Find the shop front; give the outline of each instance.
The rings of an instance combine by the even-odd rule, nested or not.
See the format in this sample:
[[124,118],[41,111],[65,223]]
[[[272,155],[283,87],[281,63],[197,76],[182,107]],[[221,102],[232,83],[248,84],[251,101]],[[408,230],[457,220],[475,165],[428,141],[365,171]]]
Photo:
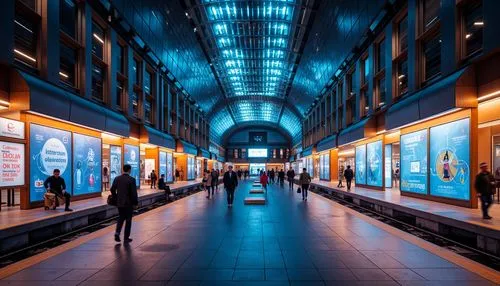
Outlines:
[[207,150],[203,148],[198,148],[198,152],[196,160],[196,177],[198,178],[202,178],[204,174],[204,171],[209,169],[208,163],[211,157],[211,153]]
[[338,158],[337,139],[337,135],[331,135],[318,142],[316,149],[318,153],[319,159],[319,179],[325,181],[334,181],[338,180]]
[[302,158],[302,165],[301,167],[299,162],[299,173],[302,173],[303,168],[306,168],[307,172],[309,173],[311,177],[315,177],[314,166],[314,162],[313,153],[315,153],[315,146],[309,146],[309,147],[303,150],[300,157]]
[[174,138],[167,134],[149,126],[144,125],[140,127],[140,160],[141,172],[140,181],[143,188],[151,188],[151,175],[154,170],[158,180],[162,174],[165,176],[165,181],[169,183],[173,182],[173,153],[176,147]]
[[179,174],[179,181],[190,181],[196,179],[195,162],[195,158],[198,153],[196,146],[187,142],[183,140],[177,139],[176,144],[176,153],[174,153],[175,162],[176,170]]

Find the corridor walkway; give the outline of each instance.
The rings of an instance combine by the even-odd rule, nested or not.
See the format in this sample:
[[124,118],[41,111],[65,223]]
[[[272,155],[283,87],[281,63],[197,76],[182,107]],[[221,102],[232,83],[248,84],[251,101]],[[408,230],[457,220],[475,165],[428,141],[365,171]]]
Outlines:
[[[253,179],[249,179],[237,189],[234,208],[228,209],[225,202],[225,195],[221,190],[216,194],[215,199],[207,200],[204,193],[200,193],[136,217],[134,221],[132,236],[134,240],[130,245],[114,244],[113,237],[114,225],[22,262],[0,270],[0,285],[455,285],[496,285],[471,272],[480,273],[484,268],[471,264],[459,266],[424,249],[426,242],[416,245],[395,231],[374,222],[342,206],[310,193],[308,202],[303,202],[296,192],[270,185],[267,206],[245,206],[242,201],[248,193]],[[455,257],[443,250],[438,250],[443,256]]]

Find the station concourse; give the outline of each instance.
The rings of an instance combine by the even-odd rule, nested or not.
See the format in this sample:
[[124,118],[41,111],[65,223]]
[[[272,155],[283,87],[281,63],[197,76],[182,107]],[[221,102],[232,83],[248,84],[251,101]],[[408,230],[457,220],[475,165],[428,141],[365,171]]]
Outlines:
[[16,0],[4,0],[0,2],[0,218],[0,285],[469,285],[500,285],[500,40],[498,36],[500,0]]

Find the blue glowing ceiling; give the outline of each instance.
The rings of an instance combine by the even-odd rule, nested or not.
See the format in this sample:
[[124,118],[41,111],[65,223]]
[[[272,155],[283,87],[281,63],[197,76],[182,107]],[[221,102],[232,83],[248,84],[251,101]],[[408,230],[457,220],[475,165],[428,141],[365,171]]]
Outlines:
[[287,97],[296,67],[311,9],[309,4],[313,1],[291,0],[207,0],[189,1],[185,0],[189,14],[192,18],[204,49],[224,94],[224,98],[217,103],[225,108],[216,107],[208,111],[213,138],[220,138],[232,126],[249,122],[270,122],[285,130],[294,138],[300,137],[302,116],[293,105],[287,104]]

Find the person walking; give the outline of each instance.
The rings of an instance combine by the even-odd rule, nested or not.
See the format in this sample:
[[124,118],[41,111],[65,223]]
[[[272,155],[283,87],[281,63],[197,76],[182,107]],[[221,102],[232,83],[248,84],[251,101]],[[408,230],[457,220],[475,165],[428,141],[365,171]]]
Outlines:
[[106,192],[108,187],[109,187],[109,178],[110,180],[109,172],[107,167],[104,167],[103,170],[102,178],[102,182],[104,189],[105,193]]
[[176,182],[180,181],[180,172],[178,168],[176,168],[175,171],[175,180]]
[[[58,169],[54,169],[53,171],[53,175],[49,177],[45,180],[43,185],[47,191],[54,194],[58,197],[64,197],[65,201],[65,211],[71,212],[73,210],[69,208],[70,204],[71,195],[66,191],[66,186],[65,181],[60,175],[60,170]],[[56,197],[56,207],[59,203],[59,201]]]
[[241,180],[242,174],[242,172],[240,168],[237,172],[238,178],[240,180]]
[[216,192],[214,191],[218,188],[217,184],[218,185],[219,176],[218,172],[214,169],[213,168],[211,174],[210,172],[211,178],[211,184],[212,192]]
[[269,179],[267,176],[268,175],[264,172],[263,171],[262,175],[261,175],[259,180],[263,188],[267,191],[267,187]]
[[344,167],[342,165],[339,170],[338,179],[339,179],[337,187],[342,188],[343,188],[344,171]]
[[488,170],[488,164],[484,162],[480,164],[480,173],[476,175],[475,182],[475,187],[477,194],[481,201],[482,217],[488,220],[492,218],[488,213],[488,210],[491,205],[493,201],[493,196],[495,192],[495,184],[496,186],[495,180],[492,174]]
[[118,208],[119,216],[116,227],[114,238],[116,242],[120,242],[120,235],[123,224],[125,221],[124,242],[128,243],[132,241],[130,237],[131,231],[133,210],[138,204],[138,197],[136,183],[134,178],[130,176],[131,166],[127,164],[123,166],[123,174],[115,178],[110,189],[112,195],[116,197],[116,205]]
[[292,190],[293,190],[294,181],[295,173],[295,172],[291,166],[290,168],[287,172],[287,177],[289,185],[289,189]]
[[299,184],[301,185],[302,191],[302,200],[307,201],[308,191],[311,180],[311,176],[310,175],[307,171],[306,168],[303,168],[303,172],[300,174],[299,179]]
[[210,193],[211,193],[213,197],[214,193],[214,189],[216,189],[212,187],[212,177],[209,171],[207,170],[205,170],[204,174],[203,183],[204,187],[207,192],[207,199],[210,199]]
[[276,174],[274,168],[272,168],[270,172],[270,182],[274,184],[275,182],[275,178]]
[[351,184],[353,177],[354,179],[354,174],[353,170],[352,170],[350,165],[349,164],[344,172],[344,177],[346,181],[347,189],[349,192],[351,188]]
[[150,179],[151,187],[149,188],[153,189],[156,189],[157,177],[157,173],[156,175],[155,170],[152,170],[150,174]]
[[223,179],[224,187],[225,188],[227,193],[227,197],[228,207],[232,207],[234,199],[234,194],[235,190],[238,185],[238,183],[237,174],[233,171],[233,167],[230,165],[228,168],[228,170],[224,175]]
[[285,187],[284,186],[285,173],[283,169],[281,169],[278,173],[278,180],[281,188]]

